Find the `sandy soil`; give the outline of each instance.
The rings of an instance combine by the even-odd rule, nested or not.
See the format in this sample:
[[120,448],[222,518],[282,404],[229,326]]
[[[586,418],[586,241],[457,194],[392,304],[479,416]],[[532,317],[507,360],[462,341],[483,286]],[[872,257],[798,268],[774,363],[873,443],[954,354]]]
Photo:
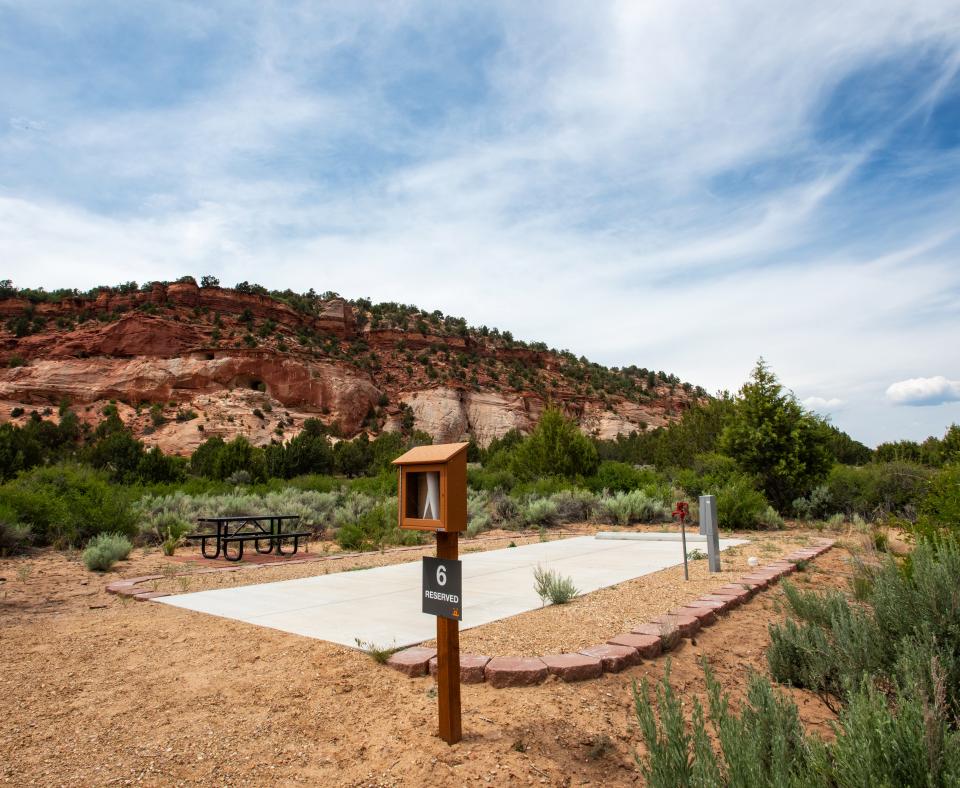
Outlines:
[[[640,783],[633,752],[641,746],[632,710],[631,683],[643,677],[655,682],[665,670],[662,659],[595,681],[567,685],[552,679],[540,687],[500,690],[476,684],[463,687],[464,741],[451,749],[435,737],[436,705],[433,679],[411,679],[376,664],[365,654],[330,644],[156,604],[120,600],[102,590],[116,575],[92,576],[70,555],[46,553],[28,559],[0,560],[0,651],[4,656],[0,682],[0,783],[15,785],[203,784],[242,785],[287,784],[378,785],[468,784],[630,785]],[[757,596],[673,654],[672,681],[682,694],[703,693],[701,654],[709,659],[724,687],[739,694],[748,669],[764,670],[768,623],[783,618],[776,589]],[[509,643],[534,647],[515,632],[571,625],[549,617],[599,618],[607,606],[589,598],[617,591],[636,582],[590,596],[567,608],[535,612],[464,633],[464,643],[488,628],[486,644]],[[836,548],[795,577],[810,588],[842,585],[848,570],[846,551]],[[677,584],[676,570],[666,570],[622,599],[621,617],[647,618],[639,608]],[[815,697],[793,690],[806,725],[825,734],[831,715]],[[815,535],[792,531],[770,536],[766,554],[759,544],[754,551],[764,562]],[[171,562],[155,553],[135,556],[120,572],[128,577],[156,571]],[[222,573],[261,583],[314,564]],[[220,574],[192,576],[197,588]],[[391,560],[388,553],[355,560]],[[395,559],[415,560],[408,552]]]

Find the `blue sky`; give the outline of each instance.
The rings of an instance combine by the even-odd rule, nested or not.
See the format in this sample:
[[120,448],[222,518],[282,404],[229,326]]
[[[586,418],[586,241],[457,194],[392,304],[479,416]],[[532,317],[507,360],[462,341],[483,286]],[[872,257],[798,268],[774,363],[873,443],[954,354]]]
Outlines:
[[761,354],[799,398],[866,443],[940,433],[960,415],[960,4],[950,0],[814,2],[370,3],[0,2],[0,245],[4,275],[20,286],[72,287],[213,273],[223,280],[417,303],[612,364],[663,369],[712,390],[737,389]]

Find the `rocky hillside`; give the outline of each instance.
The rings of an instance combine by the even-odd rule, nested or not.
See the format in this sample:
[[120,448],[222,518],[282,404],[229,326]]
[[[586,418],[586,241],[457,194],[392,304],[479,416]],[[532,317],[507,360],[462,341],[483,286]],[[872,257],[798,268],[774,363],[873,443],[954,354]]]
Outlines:
[[271,292],[246,282],[227,290],[206,279],[202,287],[189,277],[175,283],[130,284],[86,293],[15,290],[9,282],[0,282],[0,420],[23,419],[34,409],[56,418],[57,405],[66,398],[83,419],[94,424],[107,401],[116,401],[122,418],[148,443],[169,452],[189,453],[208,436],[244,434],[257,444],[295,436],[306,418],[321,418],[335,434],[346,436],[412,427],[430,433],[437,442],[472,436],[482,445],[514,428],[530,430],[548,400],[559,405],[589,433],[605,438],[662,425],[674,419],[704,392],[663,373],[634,368],[608,369],[567,352],[515,341],[508,332],[468,327],[463,320],[398,304],[373,304],[363,299],[349,302],[334,294]]

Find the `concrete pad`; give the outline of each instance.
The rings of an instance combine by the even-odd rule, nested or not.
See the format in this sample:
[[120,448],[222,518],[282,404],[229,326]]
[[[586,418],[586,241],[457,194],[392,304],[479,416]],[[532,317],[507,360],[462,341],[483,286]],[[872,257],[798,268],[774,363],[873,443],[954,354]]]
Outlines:
[[[357,640],[383,647],[404,647],[435,638],[436,618],[421,613],[421,560],[407,563],[264,584],[226,588],[162,597],[157,602],[357,648]],[[534,589],[533,570],[538,564],[569,576],[582,594],[682,563],[681,546],[672,540],[621,541],[579,537],[462,555],[464,600],[462,630],[539,608],[542,604]],[[744,540],[721,540],[721,549],[745,542]]]
[[[594,538],[606,540],[649,541],[669,541],[682,542],[685,536],[678,531],[676,532],[598,532]],[[687,544],[694,542],[703,543],[707,542],[707,537],[694,530],[685,534]]]

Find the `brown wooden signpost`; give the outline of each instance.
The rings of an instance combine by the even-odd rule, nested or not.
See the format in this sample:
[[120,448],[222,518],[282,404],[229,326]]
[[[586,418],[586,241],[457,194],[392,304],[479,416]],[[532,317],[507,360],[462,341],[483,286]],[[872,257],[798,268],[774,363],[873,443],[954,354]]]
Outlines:
[[436,559],[424,559],[424,584],[423,591],[424,611],[437,616],[437,663],[439,726],[439,736],[450,745],[462,739],[459,666],[459,621],[462,617],[462,596],[460,563],[458,557],[458,534],[466,530],[467,518],[466,442],[416,447],[393,461],[399,468],[399,527],[405,529],[435,531],[437,541]]

